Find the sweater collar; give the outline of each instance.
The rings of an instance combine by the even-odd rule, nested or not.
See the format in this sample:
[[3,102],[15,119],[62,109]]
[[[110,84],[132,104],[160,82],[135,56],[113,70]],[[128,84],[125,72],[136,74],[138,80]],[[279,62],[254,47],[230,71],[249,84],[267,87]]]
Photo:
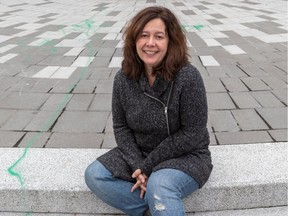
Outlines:
[[152,87],[150,87],[149,82],[147,77],[144,73],[140,75],[139,82],[141,90],[146,92],[149,94],[158,98],[164,93],[167,88],[169,84],[169,82],[164,80],[162,77],[157,76],[154,83]]

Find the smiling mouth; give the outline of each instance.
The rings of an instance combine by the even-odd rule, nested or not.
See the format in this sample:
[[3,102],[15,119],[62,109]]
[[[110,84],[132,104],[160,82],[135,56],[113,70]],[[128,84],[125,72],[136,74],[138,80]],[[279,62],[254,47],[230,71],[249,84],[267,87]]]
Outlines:
[[144,54],[145,53],[149,55],[152,55],[158,53],[158,51],[154,51],[144,50]]

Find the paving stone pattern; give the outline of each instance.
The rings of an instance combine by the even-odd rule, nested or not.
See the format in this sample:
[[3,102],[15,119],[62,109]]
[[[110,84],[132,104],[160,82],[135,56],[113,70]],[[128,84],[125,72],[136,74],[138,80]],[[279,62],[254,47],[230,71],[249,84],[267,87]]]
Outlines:
[[113,134],[111,115],[111,98],[113,78],[121,66],[123,41],[123,29],[128,20],[140,10],[147,6],[156,5],[168,7],[177,15],[186,34],[191,63],[195,65],[202,74],[206,88],[209,108],[209,119],[208,126],[212,145],[287,141],[287,1],[283,0],[274,1],[266,0],[230,0],[181,1],[167,0],[89,0],[81,1],[71,0],[67,1],[55,0],[51,1],[41,0],[26,1],[14,0],[1,0],[0,5],[0,147],[75,148],[111,148],[116,145]]

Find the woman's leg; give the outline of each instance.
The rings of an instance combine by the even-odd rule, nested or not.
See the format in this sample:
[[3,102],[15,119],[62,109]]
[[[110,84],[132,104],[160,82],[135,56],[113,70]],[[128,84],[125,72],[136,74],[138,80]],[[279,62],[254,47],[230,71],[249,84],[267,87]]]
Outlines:
[[148,203],[150,211],[153,216],[185,216],[185,210],[184,205],[182,199],[198,189],[199,187],[198,183],[190,176],[183,172],[175,169],[163,169],[153,172],[149,178],[147,188],[146,195],[146,199]]
[[133,183],[116,178],[113,178],[111,172],[106,169],[106,168],[97,160],[88,166],[85,172],[85,180],[87,185],[94,194],[106,203],[120,210],[129,215],[138,216],[142,216],[144,211],[148,208],[148,204],[145,200],[140,198],[140,190],[137,190],[132,193],[130,191],[133,185]]

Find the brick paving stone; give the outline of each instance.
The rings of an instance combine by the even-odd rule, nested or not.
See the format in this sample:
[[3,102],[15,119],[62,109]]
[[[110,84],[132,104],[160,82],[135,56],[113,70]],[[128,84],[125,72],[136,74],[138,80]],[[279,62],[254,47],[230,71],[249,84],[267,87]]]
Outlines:
[[203,65],[203,66],[207,67],[214,66],[220,66],[220,65],[214,57],[210,55],[207,55],[203,56],[199,56]]
[[191,43],[192,47],[206,47],[206,44],[202,38],[197,35],[197,34],[193,32],[190,32],[186,34],[187,40]]
[[80,80],[77,84],[73,91],[73,93],[78,93],[85,94],[83,93],[89,94],[94,92],[96,88],[98,81],[99,80]]
[[288,141],[287,134],[287,129],[278,129],[276,130],[269,130],[268,132],[273,138],[276,142],[286,142]]
[[62,110],[69,101],[71,99],[72,95],[70,94],[63,94],[59,93],[61,94],[51,94],[49,98],[47,100],[43,105],[41,108],[41,110],[51,110],[49,111],[58,110]]
[[240,110],[233,110],[231,111],[237,122],[239,126],[242,130],[259,130],[270,129],[256,112],[254,109],[242,109]]
[[32,65],[27,68],[25,68],[20,71],[19,72],[17,76],[22,77],[29,77],[29,78],[31,77],[38,72],[44,69],[47,66]]
[[233,132],[238,131],[240,130],[238,126],[236,121],[232,115],[231,112],[226,110],[222,111],[215,111],[211,110],[210,112],[209,110],[209,118],[213,128],[215,132]]
[[110,61],[110,57],[98,56],[96,56],[93,60],[91,64],[88,66],[94,68],[99,68],[108,67]]
[[228,54],[223,54],[221,55],[216,55],[215,58],[217,61],[222,66],[226,66],[228,65],[231,66],[229,65],[233,66],[238,64],[238,61],[236,60],[237,59]]
[[65,110],[72,111],[83,111],[88,110],[88,108],[90,105],[94,97],[94,94],[74,94],[73,96],[67,105],[66,104]]
[[86,80],[91,74],[93,70],[91,68],[87,67],[80,67],[82,68],[77,68],[74,72],[69,78],[70,80],[74,80],[75,84],[77,84],[79,80]]
[[250,90],[255,91],[267,90],[271,90],[271,88],[259,78],[253,77],[245,77],[241,78],[241,79]]
[[[275,63],[276,66],[282,70],[282,71],[287,72],[287,60],[285,61],[283,61]],[[284,54],[287,55],[287,54],[288,53]]]
[[53,132],[57,132],[84,133],[99,133],[103,132],[104,129],[109,115],[109,112],[92,112],[70,111],[66,111],[61,115],[53,129]]
[[5,77],[4,79],[0,80],[0,91],[3,91],[8,89],[13,85],[15,84],[20,80],[22,79],[18,77]]
[[255,65],[239,65],[240,68],[246,73],[250,76],[252,77],[256,77],[263,76],[267,75],[267,73],[257,66]]
[[7,97],[7,96],[11,94],[11,92],[5,91],[6,92],[0,91],[0,101]]
[[47,93],[52,89],[53,89],[55,85],[59,82],[59,80],[49,79],[40,79],[36,78],[35,80],[37,80],[37,81],[30,90],[29,92],[38,93]]
[[47,57],[47,55],[44,54],[40,55],[27,55],[29,56],[19,55],[17,56],[8,61],[7,62],[7,63],[12,64],[16,64],[20,62],[21,63],[25,65],[33,65],[37,64],[45,58]]
[[1,70],[1,71],[0,75],[3,76],[11,76],[15,78],[14,76],[15,76],[22,72],[20,71],[26,70],[24,69],[28,67],[28,66],[23,64],[17,63],[19,64],[7,64],[3,63],[5,64],[0,64],[2,65]]
[[261,116],[267,123],[273,129],[286,129],[287,127],[287,107],[283,107],[279,108],[260,108],[256,109],[257,111]]
[[269,75],[270,76],[265,79],[271,78],[271,76],[274,78],[276,78],[283,81],[284,82],[288,81],[287,80],[287,73],[279,68],[275,65],[272,63],[263,63],[265,64],[260,64],[259,67],[260,67],[266,72],[269,74]]
[[121,68],[121,64],[123,60],[123,57],[112,57],[112,58],[108,66],[110,68]]
[[92,102],[90,108],[89,106],[89,111],[111,111],[111,108],[112,94],[103,94],[97,93],[94,98]]
[[112,94],[112,92],[113,80],[99,80],[95,93],[103,93]]
[[96,57],[97,56],[109,56],[109,57],[113,55],[115,51],[115,48],[101,48],[97,53]]
[[233,77],[229,78],[227,77],[225,78],[220,78],[220,79],[225,87],[228,91],[229,92],[244,92],[249,91],[249,90],[243,83],[239,78]]
[[211,77],[207,77],[203,78],[203,79],[205,86],[206,92],[227,92],[225,88],[221,82],[220,82],[219,78]]
[[5,131],[0,131],[0,138],[1,136],[0,143],[0,147],[12,147],[16,145],[18,141],[22,140],[21,139],[25,134],[25,132],[21,132]]
[[10,92],[17,92],[21,94],[23,92],[29,92],[32,87],[37,83],[37,80],[35,79],[27,78],[25,77],[22,79],[16,84],[12,86],[8,89],[6,90]]
[[0,109],[0,130],[2,126],[12,115],[13,117],[13,114],[17,111],[15,110],[10,110],[4,109]]
[[277,90],[273,90],[272,93],[283,103],[287,106],[287,89],[281,89]]
[[249,93],[260,103],[262,107],[284,107],[284,104],[279,101],[270,91],[257,91]]
[[42,106],[49,96],[48,94],[40,93],[30,93],[22,92],[21,94],[16,92],[13,92],[1,101],[0,102],[0,108],[13,109],[21,109],[36,110],[40,108]]
[[49,66],[70,66],[76,58],[77,57],[71,56],[73,57],[69,56],[69,57],[67,56],[55,55],[52,55],[48,56],[38,63],[38,65]]
[[226,70],[221,67],[223,66],[209,66],[211,67],[207,67],[207,70],[209,74],[209,76],[214,77],[227,77],[227,75],[225,71]]
[[63,133],[53,133],[45,146],[47,148],[100,148],[101,145],[103,141],[103,134],[93,133],[72,133],[67,132]]
[[75,80],[71,79],[67,79],[69,80],[61,80],[57,82],[57,83],[50,92],[53,93],[70,93],[76,85],[77,84]]
[[222,109],[234,109],[236,108],[231,99],[227,93],[207,93],[207,95],[208,105],[209,109],[213,110]]
[[109,117],[106,123],[105,129],[105,133],[113,133],[113,128],[112,117],[112,113],[110,113]]
[[59,69],[59,66],[46,66],[45,68],[34,75],[31,77],[36,78],[51,78],[54,73]]
[[44,111],[39,111],[29,124],[26,126],[24,130],[27,131],[38,131],[42,132],[47,131],[50,129],[57,119],[58,117],[61,113],[60,111],[52,111],[42,110]]
[[114,135],[113,133],[109,132],[110,133],[105,133],[104,138],[103,144],[101,148],[104,149],[111,149],[117,146]]
[[18,111],[11,115],[11,117],[2,125],[1,130],[22,131],[20,130],[23,130],[28,123],[33,119],[38,112],[37,111],[27,110],[18,110]]
[[222,45],[232,45],[235,43],[232,41],[228,38],[216,38],[217,41]]
[[[269,77],[263,77],[261,78],[263,82],[264,82],[272,89],[283,89],[287,88],[287,84],[283,81],[279,79],[275,78],[277,77],[267,76]],[[286,75],[287,77],[287,74]]]
[[209,145],[217,145],[216,137],[214,133],[209,133],[210,142]]
[[93,80],[108,79],[111,74],[111,69],[109,68],[97,68],[93,69],[93,70],[90,76],[89,75],[89,79]]
[[261,107],[261,106],[250,93],[251,92],[231,92],[229,94],[237,106],[241,109],[252,108]]
[[24,138],[23,138],[18,146],[18,147],[23,148],[40,148],[44,147],[49,138],[50,138],[51,134],[50,132],[27,132]]
[[269,136],[268,132],[264,131],[242,131],[240,132],[221,132],[215,133],[216,135],[216,137],[220,145],[223,144],[233,144],[258,143],[262,143],[273,142],[272,138]]
[[116,57],[123,57],[123,53],[122,48],[116,48],[114,53],[113,56]]
[[[255,65],[256,63],[247,55],[238,55],[236,59],[236,61],[239,68],[242,64],[244,66],[251,65]],[[249,77],[250,75],[250,74],[243,70],[243,72],[245,72]]]

